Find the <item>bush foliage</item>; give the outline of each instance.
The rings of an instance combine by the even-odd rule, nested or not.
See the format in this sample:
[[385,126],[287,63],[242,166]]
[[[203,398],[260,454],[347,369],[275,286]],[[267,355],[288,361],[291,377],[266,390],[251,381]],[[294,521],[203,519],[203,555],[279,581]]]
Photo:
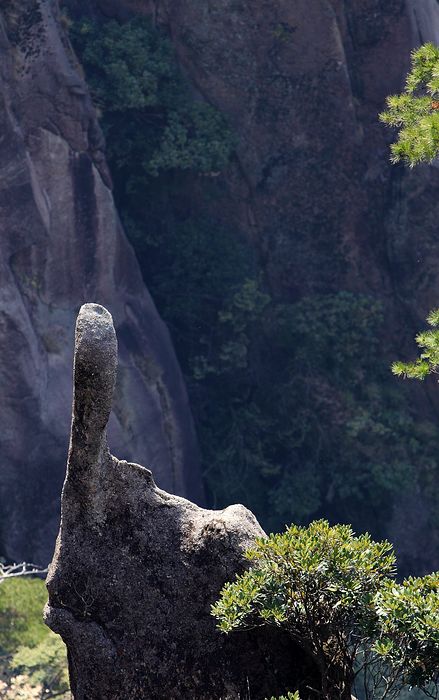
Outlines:
[[311,691],[326,700],[349,700],[356,689],[356,679],[361,679],[365,698],[398,698],[404,686],[421,688],[437,698],[439,666],[439,573],[416,579],[410,578],[399,584],[395,583],[396,563],[391,545],[387,542],[374,542],[367,534],[356,537],[349,525],[330,526],[326,520],[313,522],[308,528],[292,525],[284,533],[258,539],[253,549],[246,553],[252,565],[249,570],[224,586],[220,599],[211,609],[224,633],[267,625],[284,629],[312,660],[320,673],[321,687]]
[[42,611],[47,600],[47,593],[43,580],[16,578],[4,581],[0,586],[0,697],[9,700],[20,698],[31,698],[38,700],[55,697],[67,697],[69,687],[67,669],[66,650],[62,640],[45,626],[42,620]]
[[113,20],[100,25],[87,19],[74,23],[69,31],[82,61],[95,102],[102,115],[101,122],[107,139],[108,153],[119,187],[139,193],[146,186],[150,177],[167,171],[186,170],[202,173],[216,172],[227,166],[233,145],[233,139],[222,115],[209,104],[201,100],[194,101],[176,63],[170,41],[141,17],[122,24]]

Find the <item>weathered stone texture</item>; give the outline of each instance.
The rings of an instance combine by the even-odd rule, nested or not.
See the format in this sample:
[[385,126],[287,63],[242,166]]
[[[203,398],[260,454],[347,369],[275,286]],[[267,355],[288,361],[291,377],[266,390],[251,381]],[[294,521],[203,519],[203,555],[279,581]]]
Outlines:
[[184,499],[157,489],[150,470],[112,457],[107,449],[106,430],[116,378],[117,344],[110,314],[100,306],[89,304],[82,308],[77,323],[75,362],[73,420],[67,474],[62,497],[62,521],[54,557],[48,578],[49,604],[46,609],[46,623],[62,636],[68,648],[71,684],[74,700],[221,700],[243,698],[260,699],[296,686],[298,680],[304,681],[309,670],[300,653],[282,634],[241,633],[228,638],[217,631],[209,610],[225,581],[244,568],[242,553],[263,532],[252,514],[239,504],[218,512],[204,510]]
[[57,3],[53,0],[6,0],[0,4],[0,335],[3,344],[0,359],[1,404],[0,409],[0,553],[13,558],[25,558],[44,563],[50,560],[58,522],[59,495],[70,418],[72,327],[79,306],[90,298],[106,304],[112,311],[119,334],[121,363],[117,399],[110,422],[110,440],[113,450],[155,465],[158,484],[179,493],[201,499],[197,451],[185,390],[166,327],[162,323],[142,281],[135,258],[120,226],[109,187],[110,179],[103,153],[103,141],[87,89],[60,24]]

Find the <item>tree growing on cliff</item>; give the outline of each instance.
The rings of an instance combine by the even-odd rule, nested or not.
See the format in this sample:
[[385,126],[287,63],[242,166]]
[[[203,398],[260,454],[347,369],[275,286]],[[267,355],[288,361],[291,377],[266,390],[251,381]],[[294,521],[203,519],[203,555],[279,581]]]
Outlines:
[[227,167],[234,147],[234,139],[222,115],[205,101],[192,99],[189,88],[179,70],[170,41],[144,18],[138,18],[122,23],[112,20],[98,24],[85,17],[70,26],[70,36],[81,60],[93,98],[101,116],[101,125],[107,139],[107,153],[116,181],[117,189],[124,193],[124,201],[135,195],[142,197],[151,180],[166,172],[188,171],[206,175],[217,174]]
[[232,583],[227,583],[212,611],[224,633],[267,625],[284,629],[312,660],[320,673],[321,687],[309,689],[312,697],[320,697],[326,700],[349,700],[361,681],[363,696],[368,700],[375,698],[390,700],[397,697],[405,686],[420,688],[431,697],[438,697],[439,641],[439,574],[418,578],[409,578],[399,585],[395,581],[395,556],[389,542],[374,542],[368,534],[356,537],[348,525],[330,526],[325,520],[313,522],[309,527],[289,526],[285,533],[258,539],[254,548],[245,554],[253,566]]
[[415,340],[421,351],[419,356],[415,361],[406,363],[401,361],[397,361],[393,363],[392,368],[393,373],[397,376],[408,378],[423,380],[430,374],[439,372],[439,308],[429,314],[427,321],[431,328],[420,333],[416,336]]
[[[391,96],[387,99],[388,110],[379,116],[384,123],[400,129],[398,140],[391,146],[393,162],[402,161],[412,166],[422,162],[430,162],[439,155],[439,47],[429,43],[412,52],[412,67],[407,77],[405,90],[401,95]],[[430,328],[418,334],[415,339],[421,351],[419,357],[413,362],[406,363],[401,361],[393,362],[392,369],[394,374],[400,377],[424,380],[428,375],[439,372],[439,308],[431,312],[427,318]]]
[[412,167],[421,162],[430,162],[439,155],[439,48],[429,43],[412,52],[412,66],[407,78],[404,93],[387,97],[387,110],[379,116],[383,122],[399,129],[398,139],[391,147],[393,162],[403,161]]

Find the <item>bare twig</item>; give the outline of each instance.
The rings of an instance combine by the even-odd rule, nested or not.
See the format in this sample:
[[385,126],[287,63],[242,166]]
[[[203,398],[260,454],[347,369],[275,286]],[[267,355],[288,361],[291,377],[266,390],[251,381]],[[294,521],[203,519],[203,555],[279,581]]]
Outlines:
[[7,565],[0,562],[0,584],[2,583],[7,579],[17,577],[40,575],[47,573],[48,569],[47,567],[43,569],[33,564],[24,562],[17,564],[13,564]]

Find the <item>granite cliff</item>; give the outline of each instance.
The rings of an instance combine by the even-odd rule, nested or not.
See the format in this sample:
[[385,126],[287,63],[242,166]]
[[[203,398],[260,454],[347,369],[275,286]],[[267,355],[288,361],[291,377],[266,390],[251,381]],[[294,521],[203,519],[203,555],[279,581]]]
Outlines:
[[80,304],[90,300],[104,303],[111,309],[119,335],[120,349],[118,396],[110,422],[110,442],[113,452],[137,456],[144,464],[154,464],[156,478],[161,487],[201,500],[197,449],[185,390],[169,336],[144,285],[132,250],[121,228],[111,194],[111,180],[105,160],[103,140],[83,78],[60,23],[58,4],[51,0],[4,0],[0,6],[0,173],[1,248],[0,257],[0,332],[2,340],[0,363],[1,406],[0,469],[0,555],[12,558],[26,558],[45,564],[50,560],[59,519],[59,500],[70,420],[71,398],[70,370],[73,348],[73,322]]
[[232,221],[253,240],[264,259],[274,287],[286,297],[343,286],[347,281],[350,287],[396,297],[394,304],[411,302],[416,289],[416,306],[425,309],[435,300],[435,287],[429,280],[435,265],[428,242],[435,219],[435,198],[428,199],[437,184],[437,168],[428,166],[413,172],[390,166],[387,147],[391,137],[377,120],[387,95],[400,90],[407,68],[411,49],[420,43],[439,39],[439,4],[434,0],[360,0],[352,4],[337,0],[258,2],[229,0],[201,3],[197,0],[123,0],[89,0],[85,4],[70,0],[64,3],[74,11],[89,6],[89,13],[124,19],[135,14],[145,14],[169,31],[180,61],[195,90],[225,115],[238,138],[236,161],[216,189],[215,213],[221,212],[229,225]]
[[[73,17],[86,13],[96,18],[147,16],[169,36],[195,97],[211,104],[224,114],[238,144],[228,169],[216,178],[188,178],[180,195],[185,207],[250,240],[274,298],[291,302],[309,295],[345,290],[369,294],[383,304],[385,320],[382,339],[390,358],[412,351],[411,339],[429,309],[437,305],[437,191],[439,176],[436,165],[410,170],[389,165],[388,146],[391,136],[376,119],[388,94],[400,90],[412,47],[439,37],[439,4],[434,0],[289,1],[243,0],[65,0],[62,4]],[[196,450],[185,393],[166,331],[157,316],[120,227],[113,204],[102,139],[84,81],[60,23],[57,3],[9,0],[2,5],[2,130],[3,294],[2,337],[9,339],[0,363],[4,390],[1,487],[3,549],[11,555],[32,556],[53,536],[69,412],[69,387],[65,378],[71,352],[70,330],[74,313],[82,302],[90,300],[106,304],[113,314],[121,344],[120,393],[110,425],[111,448],[153,466],[159,486],[194,496],[200,484],[195,470]],[[388,508],[386,530],[410,568],[421,570],[439,565],[429,503],[417,484]],[[438,421],[437,386],[429,387],[411,389],[411,403],[419,416]],[[154,437],[147,444],[144,425]]]
[[[437,193],[439,174],[436,165],[410,170],[390,165],[388,148],[391,136],[377,120],[386,96],[401,89],[411,49],[424,41],[439,39],[439,4],[434,0],[359,0],[353,3],[340,0],[277,0],[206,0],[88,0],[86,4],[70,0],[65,4],[73,14],[86,12],[96,17],[127,19],[134,15],[147,15],[171,37],[183,71],[197,96],[220,109],[237,137],[236,154],[226,173],[206,183],[206,179],[192,182],[186,195],[194,212],[208,210],[214,220],[229,230],[239,230],[251,241],[275,298],[290,301],[318,293],[326,294],[342,289],[371,295],[383,304],[385,319],[384,340],[390,357],[412,352],[411,340],[429,309],[438,305]],[[412,567],[420,570],[438,565],[436,540],[432,533],[428,504],[418,487],[410,490],[386,514],[386,532]],[[438,421],[437,387],[409,388],[417,414]]]

